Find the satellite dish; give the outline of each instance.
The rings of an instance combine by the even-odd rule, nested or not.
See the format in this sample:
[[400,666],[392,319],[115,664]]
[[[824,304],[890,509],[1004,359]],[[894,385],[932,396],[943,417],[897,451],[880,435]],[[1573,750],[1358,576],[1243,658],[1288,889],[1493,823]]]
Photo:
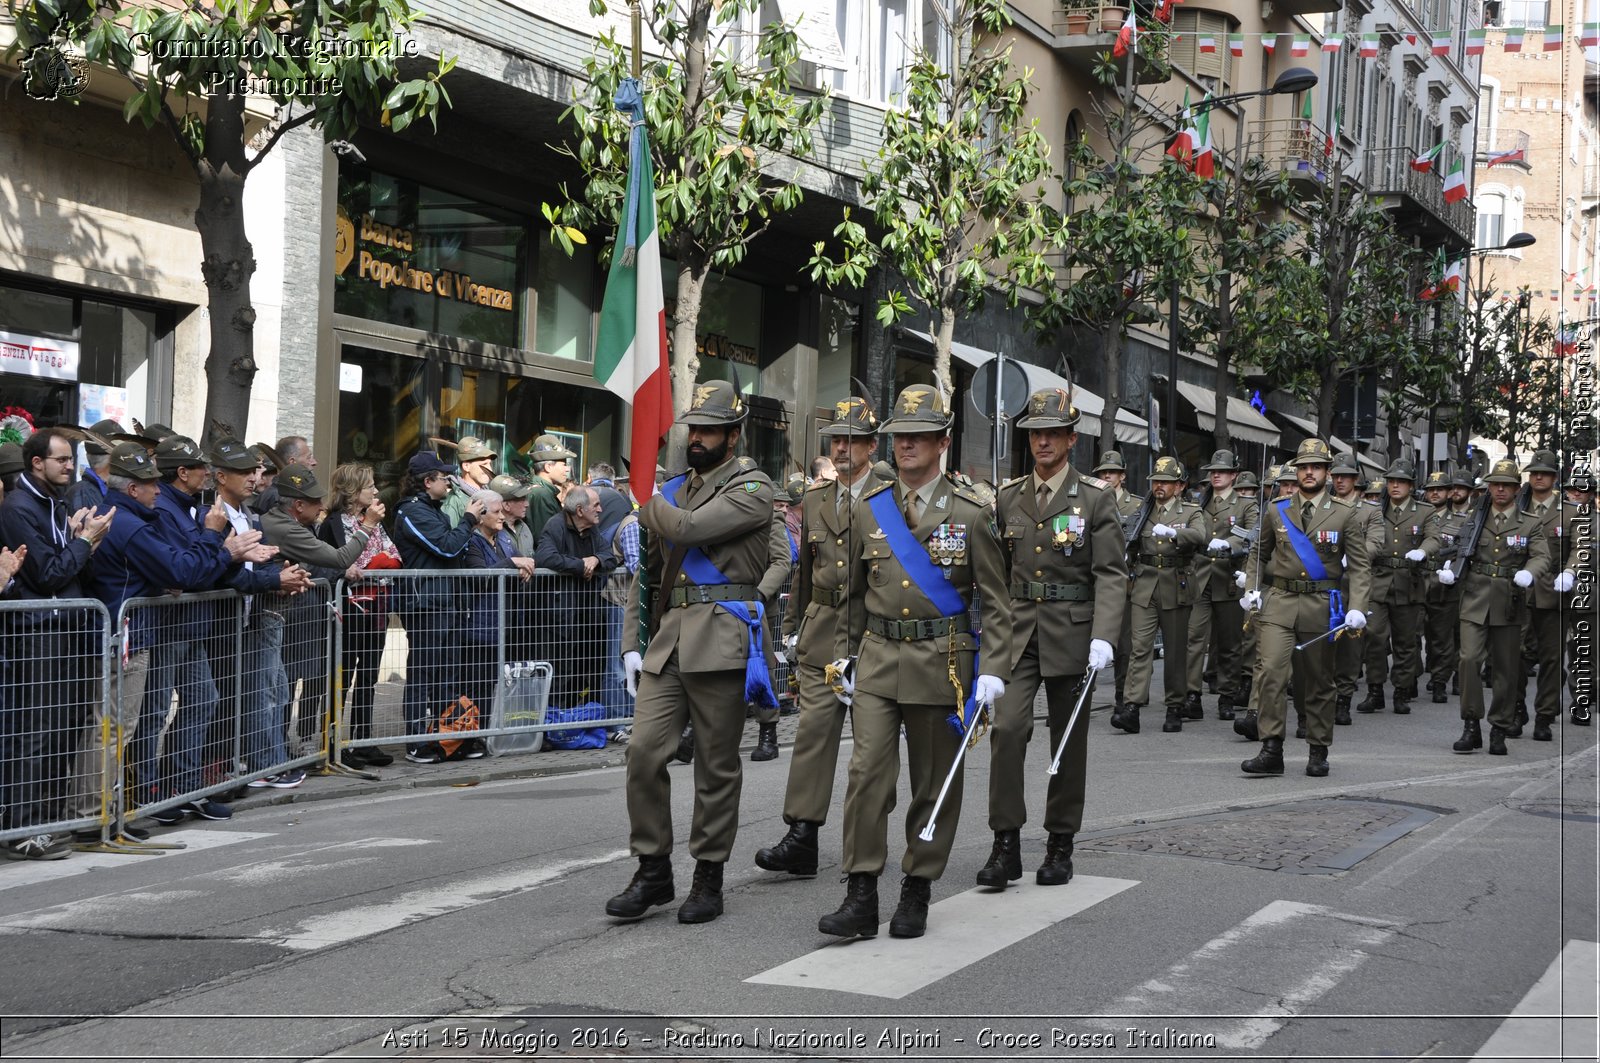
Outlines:
[[[1001,415],[1005,417],[1013,416],[1024,409],[1029,398],[1029,381],[1022,364],[1008,357],[1005,361],[1000,394],[1002,404]],[[986,419],[992,419],[994,415],[995,380],[999,359],[995,357],[974,371],[969,400],[975,411]]]

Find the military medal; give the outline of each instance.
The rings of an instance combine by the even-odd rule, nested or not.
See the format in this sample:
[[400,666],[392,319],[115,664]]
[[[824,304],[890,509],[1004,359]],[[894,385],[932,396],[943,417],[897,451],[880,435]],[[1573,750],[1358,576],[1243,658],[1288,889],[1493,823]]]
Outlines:
[[[964,561],[967,548],[967,525],[947,523],[938,525],[929,542],[929,550],[932,560],[937,564],[947,567],[955,565]],[[945,576],[949,578],[948,571]]]
[[1083,541],[1084,519],[1079,515],[1059,515],[1052,519],[1052,546],[1061,551],[1065,555],[1070,556],[1073,549]]

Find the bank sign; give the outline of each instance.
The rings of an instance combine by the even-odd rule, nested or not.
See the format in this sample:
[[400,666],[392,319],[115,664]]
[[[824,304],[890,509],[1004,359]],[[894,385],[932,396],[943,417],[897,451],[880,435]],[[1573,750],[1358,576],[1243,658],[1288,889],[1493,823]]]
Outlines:
[[0,373],[66,381],[77,381],[79,372],[79,346],[76,341],[45,338],[0,331]]

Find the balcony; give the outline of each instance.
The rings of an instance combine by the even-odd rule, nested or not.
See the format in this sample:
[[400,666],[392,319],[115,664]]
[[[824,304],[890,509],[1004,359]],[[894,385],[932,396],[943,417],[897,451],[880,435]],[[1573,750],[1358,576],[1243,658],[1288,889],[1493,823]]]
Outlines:
[[[1053,50],[1066,62],[1092,75],[1097,65],[1113,51],[1118,34],[1126,20],[1128,5],[1096,0],[1064,0],[1055,17]],[[1161,83],[1172,79],[1172,69],[1167,57],[1168,39],[1166,33],[1143,33],[1142,24],[1149,19],[1142,19],[1134,76],[1137,84]],[[1226,47],[1226,40],[1219,40],[1219,47]],[[1123,79],[1120,72],[1117,80],[1120,85]],[[1141,15],[1148,12],[1140,8]]]
[[1417,153],[1409,147],[1373,149],[1368,154],[1365,177],[1369,196],[1388,209],[1401,233],[1418,235],[1427,246],[1441,245],[1448,249],[1463,250],[1471,246],[1474,233],[1474,209],[1470,198],[1447,204],[1443,196],[1443,175],[1450,162],[1441,158],[1429,173],[1416,172],[1410,165]]
[[1295,184],[1305,183],[1300,192],[1311,194],[1326,182],[1333,166],[1334,159],[1327,152],[1328,131],[1302,118],[1259,121],[1252,130],[1253,149],[1270,168],[1283,173]]
[[1490,137],[1481,131],[1476,146],[1476,165],[1481,168],[1487,168],[1490,155],[1500,152],[1520,150],[1522,154],[1519,159],[1497,164],[1496,169],[1500,167],[1513,167],[1525,172],[1531,172],[1530,149],[1530,137],[1527,131],[1502,128],[1497,128]]

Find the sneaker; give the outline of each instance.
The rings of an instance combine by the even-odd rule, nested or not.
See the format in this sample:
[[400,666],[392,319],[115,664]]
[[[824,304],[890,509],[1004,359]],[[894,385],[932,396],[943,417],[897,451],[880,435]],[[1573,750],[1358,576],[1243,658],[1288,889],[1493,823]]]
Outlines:
[[267,788],[277,785],[276,781],[283,776],[277,775],[269,775],[261,778],[251,780],[246,784],[248,788]]
[[405,757],[408,761],[421,764],[435,764],[441,762],[444,758],[439,747],[433,743],[425,743],[421,745],[407,747]]
[[269,779],[269,785],[274,788],[291,789],[299,786],[307,779],[307,774],[304,770],[296,769],[291,769]]
[[230,807],[220,802],[210,798],[201,798],[195,801],[189,802],[179,807],[182,812],[209,820],[220,821],[231,819],[233,814]]
[[148,815],[159,825],[166,826],[176,825],[184,820],[185,814],[183,807],[179,806],[153,812]]
[[481,738],[473,738],[463,742],[465,759],[481,759],[487,756],[487,749],[486,742]]
[[379,747],[362,747],[367,765],[375,767],[383,767],[391,765],[394,761],[394,757]]
[[120,837],[124,839],[136,842],[140,842],[147,841],[150,837],[150,831],[128,824],[124,824]]
[[53,860],[64,859],[71,850],[71,843],[65,836],[42,833],[34,836],[17,840],[6,844],[4,854],[6,858],[14,860]]

